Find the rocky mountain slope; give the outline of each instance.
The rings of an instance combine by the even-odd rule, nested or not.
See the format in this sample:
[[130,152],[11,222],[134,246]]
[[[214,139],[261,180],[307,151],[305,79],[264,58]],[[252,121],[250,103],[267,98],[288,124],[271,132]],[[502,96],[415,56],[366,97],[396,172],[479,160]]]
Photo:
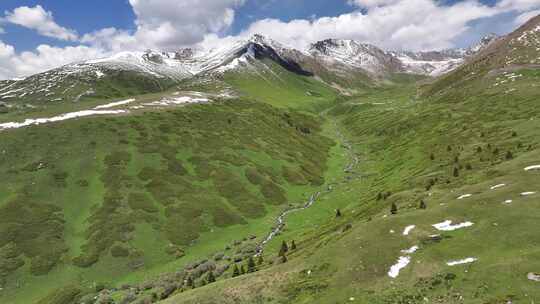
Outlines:
[[[215,48],[205,49],[182,49],[176,52],[159,52],[150,50],[145,52],[122,52],[110,57],[75,63],[15,81],[4,81],[0,83],[0,102],[9,106],[48,102],[69,101],[78,101],[82,99],[113,98],[145,93],[159,92],[183,81],[194,77],[211,79],[232,71],[250,71],[254,73],[267,68],[261,61],[267,59],[276,63],[289,71],[305,76],[315,76],[332,85],[343,87],[351,87],[361,82],[369,84],[375,79],[384,79],[395,73],[406,73],[433,76],[438,76],[456,68],[467,58],[482,50],[493,38],[485,39],[478,46],[465,50],[452,50],[425,52],[389,52],[372,45],[359,43],[351,40],[330,39],[314,43],[307,51],[295,50],[258,34],[249,39],[236,41]],[[351,83],[350,79],[358,79],[357,83]]]

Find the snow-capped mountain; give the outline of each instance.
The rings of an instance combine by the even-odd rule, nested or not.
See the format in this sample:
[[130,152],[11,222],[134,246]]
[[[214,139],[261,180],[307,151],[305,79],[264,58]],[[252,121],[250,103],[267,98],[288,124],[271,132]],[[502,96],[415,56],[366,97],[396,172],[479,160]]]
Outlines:
[[349,67],[361,69],[374,74],[379,74],[389,72],[395,72],[400,71],[401,66],[399,61],[388,53],[375,46],[368,44],[364,44],[351,40],[328,39],[312,44],[308,51],[313,56],[317,59],[329,64],[334,64],[338,63]]
[[319,76],[320,80],[329,81],[332,85],[340,79],[346,84],[351,78],[360,77],[364,79],[381,79],[393,73],[409,73],[438,76],[454,69],[463,63],[465,59],[479,52],[494,40],[492,36],[484,38],[479,44],[467,49],[461,49],[426,52],[410,52],[406,51],[390,52],[369,44],[364,44],[351,40],[328,39],[314,43],[305,51],[294,49],[260,35],[255,35],[248,39],[238,39],[213,48],[191,48],[181,49],[175,52],[162,52],[149,50],[145,52],[122,52],[109,57],[74,63],[17,81],[0,83],[0,101],[7,101],[25,98],[34,101],[57,101],[64,100],[77,101],[83,97],[108,98],[131,94],[138,94],[161,91],[181,81],[196,77],[212,79],[230,71],[258,73],[261,69],[270,69],[267,65],[270,61],[293,73],[306,76]]
[[496,40],[497,36],[491,33],[490,35],[483,37],[479,43],[467,49],[449,49],[438,51],[417,52],[405,51],[401,51],[391,52],[392,55],[398,59],[402,63],[402,67],[405,72],[409,73],[427,75],[436,77],[451,71],[463,64],[466,59],[473,56],[487,47],[491,43]]

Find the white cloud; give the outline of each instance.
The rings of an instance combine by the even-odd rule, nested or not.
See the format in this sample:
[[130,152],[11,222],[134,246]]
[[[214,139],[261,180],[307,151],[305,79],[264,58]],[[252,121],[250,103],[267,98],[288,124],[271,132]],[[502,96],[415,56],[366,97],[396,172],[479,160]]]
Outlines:
[[114,28],[106,28],[96,31],[92,33],[86,34],[81,38],[81,42],[86,44],[91,45],[96,48],[103,49],[112,52],[117,52],[136,49],[145,47],[145,45],[141,45],[134,36],[127,31]]
[[539,10],[535,10],[520,14],[520,15],[516,17],[515,22],[515,24],[519,26],[525,23],[530,19],[538,15],[540,15],[540,8]]
[[502,10],[514,10],[522,12],[533,9],[540,8],[540,1],[538,0],[503,0],[498,3],[497,3],[496,7]]
[[87,59],[101,57],[105,55],[104,51],[97,48],[85,46],[71,46],[62,48],[45,45],[39,45],[35,51],[29,52],[16,53],[15,48],[12,46],[0,41],[0,79],[7,79],[17,77],[30,75],[41,72],[70,63]]
[[431,0],[356,0],[355,4],[369,6],[368,12],[364,13],[358,11],[334,17],[324,17],[312,21],[304,20],[295,20],[288,22],[272,19],[258,21],[251,25],[245,33],[261,33],[270,36],[275,39],[297,47],[305,47],[311,42],[328,38],[352,39],[377,45],[384,48],[395,49],[402,48],[414,50],[439,49],[453,46],[453,40],[467,31],[469,22],[483,18],[494,16],[498,13],[497,9],[472,1],[461,2],[451,5],[439,5]]
[[52,12],[44,10],[42,6],[38,5],[33,7],[22,6],[14,9],[12,12],[6,12],[5,21],[22,26],[36,31],[42,35],[55,38],[62,40],[75,41],[78,39],[77,33],[73,30],[58,25],[54,20]]
[[204,1],[196,0],[129,0],[137,17],[136,23],[137,30],[134,36],[140,43],[148,47],[154,47],[164,49],[173,49],[183,45],[189,45],[194,44],[203,40],[205,35],[213,33],[219,33],[229,28],[233,23],[235,15],[235,9],[244,3],[244,0],[208,0]]
[[369,8],[387,5],[394,4],[400,1],[401,0],[348,0],[349,5],[355,5],[360,7]]

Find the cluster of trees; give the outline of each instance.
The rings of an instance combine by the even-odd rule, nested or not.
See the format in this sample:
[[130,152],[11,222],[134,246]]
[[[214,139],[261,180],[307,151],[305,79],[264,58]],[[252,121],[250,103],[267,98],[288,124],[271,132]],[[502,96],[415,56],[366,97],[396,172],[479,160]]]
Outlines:
[[254,261],[256,260],[252,257],[249,258],[246,264],[247,265],[241,265],[239,268],[237,263],[234,265],[233,270],[232,277],[237,277],[244,274],[248,273],[252,273],[258,271],[258,267],[259,267],[264,263],[264,259],[262,255],[257,256],[257,262]]

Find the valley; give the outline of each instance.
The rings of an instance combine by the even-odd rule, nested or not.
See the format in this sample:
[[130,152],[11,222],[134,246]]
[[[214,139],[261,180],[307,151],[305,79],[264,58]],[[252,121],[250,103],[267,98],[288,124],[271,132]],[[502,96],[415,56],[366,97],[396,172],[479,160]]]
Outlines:
[[540,98],[540,15],[505,37],[489,37],[469,49],[425,53],[393,52],[349,40],[326,40],[314,43],[308,50],[295,50],[259,35],[205,52],[185,49],[176,53],[155,52],[129,53],[73,64],[17,81],[0,83],[0,242],[0,302],[11,304],[195,303],[199,304],[228,303],[534,303],[540,300],[540,236],[536,233],[540,216]]

